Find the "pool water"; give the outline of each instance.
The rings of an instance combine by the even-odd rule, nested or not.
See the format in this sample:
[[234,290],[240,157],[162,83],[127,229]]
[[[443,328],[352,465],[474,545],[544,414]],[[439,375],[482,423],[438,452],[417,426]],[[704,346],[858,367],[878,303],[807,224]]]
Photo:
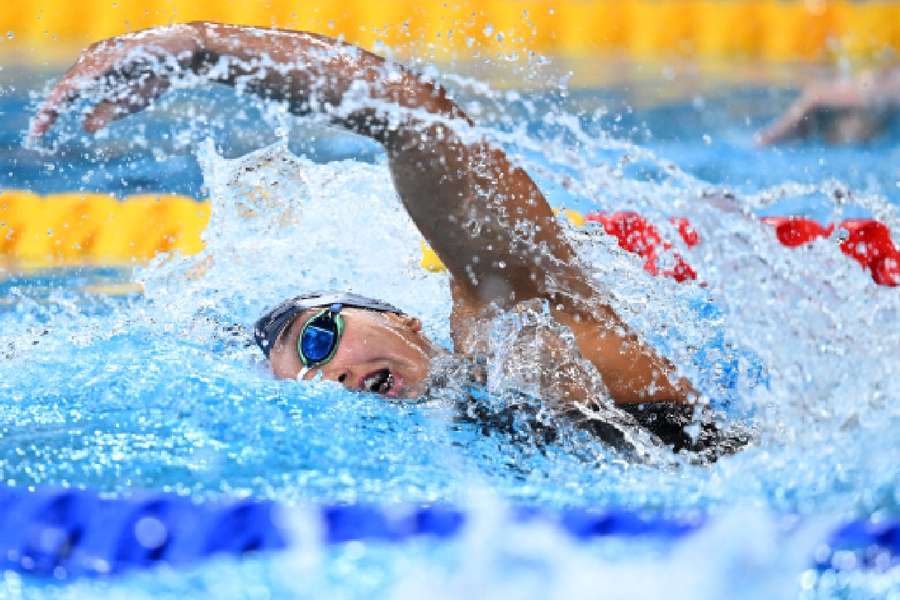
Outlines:
[[[899,297],[896,289],[878,286],[829,239],[793,251],[782,248],[756,215],[803,214],[825,221],[872,214],[900,232],[897,135],[890,133],[868,145],[835,149],[811,143],[778,149],[754,148],[751,133],[786,106],[789,90],[705,86],[683,98],[642,107],[633,101],[649,88],[531,91],[498,90],[461,76],[452,85],[468,110],[538,181],[554,205],[586,210],[637,210],[657,223],[666,238],[679,240],[667,217],[687,216],[703,239],[696,248],[675,247],[699,272],[693,285],[653,277],[597,228],[569,229],[579,253],[624,318],[663,350],[694,381],[714,381],[720,361],[695,361],[698,348],[715,348],[738,361],[744,375],[731,389],[735,410],[724,416],[754,429],[752,445],[709,466],[648,446],[643,460],[632,460],[563,422],[553,443],[459,419],[451,391],[409,403],[350,393],[326,381],[306,385],[274,380],[257,351],[227,327],[249,326],[262,310],[301,290],[350,288],[391,302],[422,317],[427,333],[449,347],[447,278],[419,268],[419,235],[398,204],[381,151],[368,142],[210,88],[172,94],[158,109],[117,123],[97,140],[79,136],[74,118],[66,119],[48,153],[20,148],[32,83],[8,83],[0,100],[0,168],[5,189],[180,192],[213,199],[214,211],[202,255],[168,256],[129,270],[83,269],[4,275],[0,289],[0,481],[12,486],[80,485],[114,494],[140,489],[172,491],[200,498],[249,495],[283,501],[302,525],[307,505],[325,502],[452,503],[469,507],[476,519],[454,543],[424,540],[402,545],[358,543],[326,548],[307,535],[293,552],[244,560],[221,559],[184,571],[158,570],[108,581],[44,582],[8,573],[0,586],[3,597],[171,597],[201,595],[220,597],[536,597],[883,597],[900,594],[898,570],[818,574],[807,568],[827,527],[847,517],[900,517]],[[546,527],[511,523],[503,509],[508,503],[546,507],[621,506],[677,514],[702,512],[715,516],[713,527],[679,545],[615,539],[580,546]],[[143,292],[103,293],[110,284],[139,283]],[[495,338],[501,346],[514,322],[497,322]],[[785,514],[800,515],[801,525],[786,526]],[[513,368],[501,389],[519,384]],[[760,363],[766,378],[747,376]],[[727,188],[734,198],[704,192]]]

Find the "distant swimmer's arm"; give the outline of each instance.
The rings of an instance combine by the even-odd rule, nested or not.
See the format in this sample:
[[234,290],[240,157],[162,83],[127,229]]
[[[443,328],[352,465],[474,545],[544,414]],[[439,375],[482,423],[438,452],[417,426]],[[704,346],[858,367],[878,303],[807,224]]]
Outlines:
[[385,147],[396,188],[407,212],[453,275],[454,295],[472,314],[491,306],[504,308],[532,298],[546,298],[559,318],[576,332],[582,352],[599,368],[612,395],[619,402],[685,399],[690,386],[669,386],[667,375],[671,367],[633,334],[593,288],[541,192],[525,171],[510,164],[504,152],[485,139],[440,85],[369,52],[329,38],[306,33],[205,23],[195,23],[152,29],[107,40],[91,46],[57,84],[32,122],[32,137],[45,133],[60,113],[80,95],[90,95],[95,102],[85,117],[85,128],[92,132],[119,118],[144,108],[181,76],[195,75],[270,99],[285,101],[294,114],[326,114],[330,121],[377,140]]
[[781,117],[757,134],[757,142],[767,145],[819,135],[830,143],[848,143],[864,141],[877,135],[883,128],[892,112],[897,111],[900,106],[900,66],[879,70],[867,71],[853,78],[843,78],[809,84],[800,96]]

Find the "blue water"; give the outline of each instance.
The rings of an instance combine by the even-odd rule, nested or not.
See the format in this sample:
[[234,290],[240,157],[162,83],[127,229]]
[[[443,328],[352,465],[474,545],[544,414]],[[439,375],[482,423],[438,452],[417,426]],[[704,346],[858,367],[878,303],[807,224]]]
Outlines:
[[[0,481],[17,486],[62,484],[122,493],[135,488],[173,491],[198,497],[254,495],[293,505],[301,522],[305,503],[345,501],[461,503],[481,517],[462,540],[448,544],[424,541],[398,547],[362,543],[327,549],[310,542],[292,554],[241,561],[223,559],[191,570],[131,575],[112,582],[83,581],[64,587],[7,574],[0,587],[8,597],[187,597],[423,597],[659,597],[878,597],[900,593],[898,572],[819,576],[806,569],[818,527],[856,515],[900,516],[897,357],[897,290],[879,288],[826,243],[789,255],[742,214],[689,200],[711,184],[732,189],[749,213],[802,213],[821,218],[892,211],[899,200],[897,139],[892,132],[867,145],[835,149],[811,143],[763,151],[752,146],[752,133],[786,106],[792,91],[706,86],[702,94],[639,107],[645,89],[600,89],[481,98],[463,85],[459,96],[484,103],[488,128],[539,180],[554,204],[586,209],[635,207],[650,215],[688,214],[705,240],[689,257],[707,286],[682,286],[645,276],[632,257],[614,251],[613,245],[581,239],[578,249],[616,293],[617,306],[638,329],[670,346],[676,363],[692,376],[710,366],[691,364],[692,350],[716,337],[764,363],[771,384],[740,389],[759,436],[750,448],[707,467],[660,455],[639,463],[625,458],[579,430],[564,430],[559,442],[548,443],[462,421],[447,402],[394,403],[320,382],[306,385],[273,380],[256,349],[223,332],[223,325],[251,323],[259,311],[298,289],[347,286],[382,297],[422,315],[427,332],[447,346],[447,279],[417,269],[417,234],[400,212],[379,149],[363,139],[288,121],[290,151],[313,160],[300,162],[298,234],[259,238],[272,223],[238,221],[232,213],[240,193],[228,182],[233,158],[277,140],[279,122],[252,104],[216,90],[177,93],[159,110],[116,123],[104,139],[67,138],[77,124],[69,118],[55,154],[39,154],[19,146],[38,76],[23,77],[0,94],[0,187],[51,191],[179,192],[219,203],[208,245],[215,264],[199,278],[193,270],[202,258],[174,257],[134,270],[86,269],[0,276]],[[541,528],[512,527],[501,516],[506,502],[550,507],[619,505],[674,513],[701,510],[720,518],[718,527],[674,549],[636,541],[608,541],[582,547]],[[91,284],[137,281],[146,291],[118,296],[93,292]],[[698,300],[714,302],[723,316],[712,324],[692,312]],[[775,515],[800,514],[809,529],[786,534]],[[214,117],[186,128],[189,106],[204,106]],[[828,192],[836,186],[854,191],[849,204],[837,206]],[[268,216],[290,218],[290,204]],[[367,233],[349,240],[348,229]]]

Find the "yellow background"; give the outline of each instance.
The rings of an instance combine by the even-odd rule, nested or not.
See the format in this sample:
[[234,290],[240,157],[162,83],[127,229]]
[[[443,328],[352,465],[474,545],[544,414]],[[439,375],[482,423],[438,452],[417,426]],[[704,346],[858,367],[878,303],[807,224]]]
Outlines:
[[561,57],[581,57],[609,51],[640,59],[680,56],[752,59],[756,61],[824,60],[839,55],[858,57],[876,55],[900,46],[900,3],[880,0],[440,0],[7,0],[0,12],[0,32],[12,32],[12,38],[1,36],[0,50],[20,61],[70,60],[80,45],[128,31],[160,24],[200,19],[304,29],[338,36],[373,49],[379,41],[396,50],[399,56],[411,54],[435,59],[468,58],[475,52],[529,50]]

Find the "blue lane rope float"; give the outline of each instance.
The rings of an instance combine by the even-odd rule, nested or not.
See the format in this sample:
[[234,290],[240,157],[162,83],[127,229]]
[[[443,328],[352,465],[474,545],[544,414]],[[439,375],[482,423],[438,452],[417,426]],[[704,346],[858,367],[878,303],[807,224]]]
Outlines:
[[[142,493],[123,498],[103,497],[92,491],[41,487],[34,491],[0,486],[0,568],[41,577],[64,579],[82,576],[102,576],[164,564],[175,567],[193,564],[214,555],[241,556],[252,553],[287,549],[291,537],[278,506],[274,502],[246,499],[229,502],[197,502],[185,497],[164,493]],[[322,506],[319,510],[322,543],[333,544],[355,541],[395,543],[427,535],[437,539],[450,539],[460,533],[468,518],[464,510],[449,506],[385,507],[363,504]],[[520,509],[511,512],[514,522],[548,519],[577,540],[585,541],[612,536],[651,538],[666,541],[680,539],[702,528],[705,519],[697,517],[673,518],[656,517],[619,509],[594,510],[570,509],[552,513],[544,509]],[[827,543],[828,551],[816,554],[814,566],[821,571],[865,568],[882,570],[900,565],[900,519],[876,521],[855,520],[834,531]]]
[[92,492],[70,489],[40,488],[33,493],[11,488],[0,488],[0,567],[21,572],[60,578],[83,575],[101,575],[165,563],[175,566],[189,564],[216,554],[240,555],[255,551],[283,549],[287,547],[287,536],[275,517],[275,505],[271,502],[246,500],[220,505],[194,503],[187,498],[169,494],[144,494],[122,499],[103,498]]

